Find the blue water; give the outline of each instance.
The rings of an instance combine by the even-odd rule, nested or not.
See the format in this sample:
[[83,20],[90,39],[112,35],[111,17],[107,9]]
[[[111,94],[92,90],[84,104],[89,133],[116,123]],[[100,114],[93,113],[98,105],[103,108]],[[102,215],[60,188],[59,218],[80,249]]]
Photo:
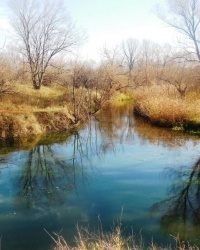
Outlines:
[[62,234],[71,245],[75,244],[74,236],[77,235],[77,225],[87,227],[92,231],[98,229],[100,225],[105,232],[109,232],[121,219],[123,235],[127,236],[133,231],[136,236],[141,232],[147,246],[153,239],[154,243],[165,245],[174,243],[172,235],[176,236],[178,232],[182,240],[189,240],[199,245],[200,239],[200,169],[199,165],[200,151],[199,137],[190,136],[182,133],[154,127],[133,116],[132,108],[128,106],[117,107],[104,110],[78,131],[69,136],[67,135],[65,140],[54,142],[42,139],[36,145],[4,147],[0,156],[0,232],[2,249],[28,250],[53,249],[54,243],[44,229],[50,233],[62,231]]

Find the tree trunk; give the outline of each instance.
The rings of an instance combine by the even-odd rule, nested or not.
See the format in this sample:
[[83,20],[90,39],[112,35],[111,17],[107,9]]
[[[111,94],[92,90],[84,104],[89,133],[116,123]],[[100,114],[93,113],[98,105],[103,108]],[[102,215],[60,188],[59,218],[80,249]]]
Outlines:
[[41,86],[41,81],[37,80],[35,75],[32,75],[32,81],[34,89],[39,90]]

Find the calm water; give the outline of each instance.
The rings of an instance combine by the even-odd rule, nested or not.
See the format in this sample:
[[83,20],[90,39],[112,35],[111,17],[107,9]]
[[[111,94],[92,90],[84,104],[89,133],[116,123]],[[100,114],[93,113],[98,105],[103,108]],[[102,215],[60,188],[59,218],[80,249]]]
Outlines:
[[99,217],[104,231],[110,231],[120,218],[122,211],[122,228],[125,236],[132,232],[137,236],[141,231],[147,245],[153,239],[155,243],[165,245],[173,242],[171,235],[176,236],[178,232],[183,240],[190,240],[199,245],[200,237],[200,138],[153,127],[133,117],[132,109],[128,106],[123,107],[103,110],[100,114],[86,125],[78,132],[69,135],[65,134],[53,135],[47,138],[40,138],[36,137],[18,144],[14,143],[2,144],[0,158],[0,236],[2,236],[2,249],[9,250],[38,250],[53,249],[53,242],[44,230],[44,227],[49,233],[62,231],[62,235],[73,245],[77,225],[88,227],[92,230],[99,228]]

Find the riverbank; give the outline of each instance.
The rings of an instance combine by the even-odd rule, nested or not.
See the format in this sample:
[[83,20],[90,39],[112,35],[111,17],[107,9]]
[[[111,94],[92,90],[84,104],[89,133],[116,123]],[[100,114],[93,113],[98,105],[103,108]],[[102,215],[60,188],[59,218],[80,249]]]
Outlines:
[[[70,89],[62,86],[50,86],[52,87],[43,86],[39,91],[26,84],[16,84],[17,87],[13,86],[13,93],[1,97],[0,106],[0,138],[4,139],[25,137],[35,135],[43,135],[51,133],[68,131],[77,127],[82,122],[87,120],[92,107],[94,109],[95,102],[91,101],[92,94],[88,97],[88,90],[80,89],[76,89],[77,100],[73,103],[74,100]],[[133,97],[133,109],[135,114],[143,118],[148,122],[154,125],[158,126],[186,132],[192,134],[200,134],[200,95],[197,91],[189,92],[184,98],[180,97],[174,89],[167,86],[151,85],[153,86],[143,86],[125,94],[119,92],[115,92],[108,102],[119,105],[119,101],[129,101]],[[104,101],[99,107],[106,104]]]
[[71,129],[76,127],[78,125],[74,121],[74,117],[70,114],[66,108],[65,109],[54,111],[35,111],[31,112],[19,111],[8,111],[0,112],[0,132],[1,138],[17,138],[23,136],[27,136],[39,134],[45,134],[49,133],[67,131]]
[[154,125],[158,126],[186,132],[192,134],[200,134],[200,94],[197,92],[190,92],[185,98],[181,98],[178,94],[173,92],[173,89],[167,88],[164,86],[159,86],[155,85],[147,88],[142,88],[134,93],[134,101],[135,99],[134,108],[134,113],[139,116],[143,118],[148,122]]
[[49,87],[43,86],[39,91],[33,89],[31,85],[23,84],[17,84],[12,87],[12,92],[1,97],[0,106],[0,138],[5,139],[25,137],[42,134],[43,135],[56,132],[68,131],[75,128],[86,119],[85,113],[80,109],[74,110],[78,113],[75,117],[72,101],[71,102],[72,97],[69,88],[58,86],[53,86]]
[[103,96],[83,88],[76,88],[74,97],[72,91],[69,87],[59,86],[44,86],[39,90],[35,90],[31,85],[23,84],[17,84],[12,86],[12,91],[8,94],[1,96],[0,105],[0,139],[18,139],[22,137],[29,137],[33,135],[44,135],[57,132],[64,132],[76,128],[88,118],[90,113],[93,113],[93,110],[97,111],[110,100],[114,103],[119,99],[123,101],[130,97],[121,93],[116,93],[108,99]]

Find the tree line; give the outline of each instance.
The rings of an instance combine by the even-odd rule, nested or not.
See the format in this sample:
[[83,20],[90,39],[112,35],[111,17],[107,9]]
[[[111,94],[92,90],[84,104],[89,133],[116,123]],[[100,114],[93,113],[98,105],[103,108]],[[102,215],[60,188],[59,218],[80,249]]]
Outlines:
[[11,13],[11,24],[14,32],[12,44],[0,50],[0,94],[8,93],[11,89],[8,83],[15,81],[31,82],[34,89],[39,90],[42,85],[59,84],[73,88],[73,99],[75,100],[76,89],[84,88],[84,91],[93,92],[86,98],[93,98],[95,103],[96,110],[107,100],[114,91],[131,91],[142,86],[149,86],[153,84],[166,85],[172,86],[181,98],[185,98],[187,91],[193,90],[198,91],[200,77],[199,73],[200,51],[200,0],[170,0],[166,6],[158,6],[156,15],[164,22],[171,27],[175,28],[181,35],[182,39],[179,42],[177,47],[167,44],[160,45],[147,40],[139,41],[133,37],[118,43],[115,47],[109,48],[105,46],[100,49],[101,63],[95,64],[92,62],[84,62],[78,59],[68,60],[69,53],[73,53],[74,49],[85,41],[86,37],[83,31],[78,28],[70,18],[64,5],[63,1],[15,0],[11,0],[9,6]]

